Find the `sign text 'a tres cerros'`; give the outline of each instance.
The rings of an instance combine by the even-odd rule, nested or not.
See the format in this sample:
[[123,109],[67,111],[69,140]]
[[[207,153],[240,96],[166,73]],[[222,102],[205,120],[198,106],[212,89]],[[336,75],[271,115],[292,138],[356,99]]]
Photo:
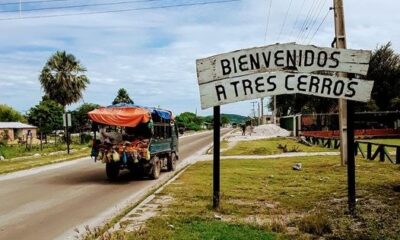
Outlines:
[[[241,50],[197,60],[197,71],[201,100],[201,104],[203,109],[228,103],[274,95],[299,93],[331,98],[340,98],[364,102],[369,100],[373,85],[373,81],[357,79],[340,78],[324,74],[335,72],[345,72],[366,75],[368,69],[371,52],[363,50],[350,50],[318,47],[305,45],[297,45],[293,43],[288,43]],[[313,73],[324,73],[323,75]]]

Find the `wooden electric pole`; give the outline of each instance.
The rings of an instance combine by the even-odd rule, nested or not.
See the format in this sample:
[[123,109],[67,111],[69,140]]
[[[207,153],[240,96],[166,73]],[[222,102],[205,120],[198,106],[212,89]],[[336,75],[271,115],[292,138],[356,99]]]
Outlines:
[[264,115],[264,98],[262,98],[260,99],[261,105],[261,123],[259,124],[264,125],[265,123],[264,118],[265,120]]
[[[347,100],[339,99],[339,118],[340,142],[341,158],[341,162],[342,166],[347,165],[347,144],[348,146],[347,137],[348,130],[347,127]],[[343,0],[334,0],[334,6],[335,28],[335,37],[336,47],[339,48],[346,49],[347,47],[346,40],[345,25],[344,21]],[[338,73],[338,77],[347,77],[347,73]]]
[[[355,188],[355,169],[354,146],[354,111],[353,102],[341,99],[339,101],[339,118],[341,145],[341,161],[342,165],[347,164],[348,186],[348,204],[350,213],[353,214],[355,213],[355,203],[356,199]],[[336,47],[344,49],[347,48],[346,41],[345,23],[344,18],[343,0],[333,0],[334,4],[335,36]],[[338,73],[338,77],[347,77],[347,73]]]

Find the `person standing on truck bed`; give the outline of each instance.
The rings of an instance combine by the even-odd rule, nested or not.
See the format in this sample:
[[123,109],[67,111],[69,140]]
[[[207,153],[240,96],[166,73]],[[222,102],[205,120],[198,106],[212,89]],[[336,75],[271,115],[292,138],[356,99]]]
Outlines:
[[106,132],[106,129],[104,128],[103,127],[100,131],[100,139],[102,143],[109,143],[114,144],[114,145],[119,143],[122,142],[122,134],[117,132]]

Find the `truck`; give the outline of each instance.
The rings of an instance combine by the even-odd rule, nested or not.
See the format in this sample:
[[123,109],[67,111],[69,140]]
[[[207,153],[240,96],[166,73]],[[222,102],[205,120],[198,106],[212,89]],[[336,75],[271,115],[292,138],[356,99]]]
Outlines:
[[111,180],[116,180],[121,170],[128,169],[135,177],[143,177],[147,176],[153,179],[159,178],[161,170],[174,171],[176,168],[176,163],[179,159],[178,143],[179,137],[178,130],[171,111],[163,109],[151,107],[145,107],[129,104],[119,104],[106,107],[99,108],[89,112],[88,116],[92,123],[92,127],[94,138],[92,147],[91,156],[95,162],[100,161],[104,163],[107,177]]

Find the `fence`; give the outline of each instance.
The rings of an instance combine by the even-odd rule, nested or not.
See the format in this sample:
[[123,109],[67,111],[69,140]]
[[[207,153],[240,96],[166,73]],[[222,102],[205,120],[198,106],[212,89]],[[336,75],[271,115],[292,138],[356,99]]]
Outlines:
[[[356,157],[360,153],[363,158],[369,160],[374,160],[378,157],[381,162],[384,162],[386,159],[392,163],[396,164],[400,164],[400,146],[398,145],[378,143],[357,140],[354,144],[355,144],[355,151],[354,153]],[[339,149],[340,145],[340,139],[337,137],[315,136],[305,136],[306,141],[314,145],[317,145],[328,148]],[[395,149],[395,153],[391,155],[390,149]],[[365,151],[360,145],[366,145]],[[375,149],[372,148],[375,146]]]
[[[309,114],[285,116],[280,118],[280,126],[285,129],[293,132],[293,136],[297,136],[301,135],[305,136],[332,137],[339,136],[339,118],[337,113],[330,113],[328,114]],[[400,111],[393,111],[391,112],[359,112],[355,113],[355,136],[400,136]]]
[[[360,152],[364,159],[373,160],[375,160],[379,155],[379,160],[384,163],[385,159],[389,160],[391,163],[400,164],[400,146],[397,145],[387,144],[376,143],[363,141],[356,141],[355,144],[355,155],[357,155],[359,151]],[[388,148],[392,148],[396,149],[395,154],[395,159],[393,159],[388,149]],[[361,144],[364,144],[368,147],[365,155],[364,152],[362,148],[361,149]],[[377,147],[374,152],[372,146],[377,146]]]

